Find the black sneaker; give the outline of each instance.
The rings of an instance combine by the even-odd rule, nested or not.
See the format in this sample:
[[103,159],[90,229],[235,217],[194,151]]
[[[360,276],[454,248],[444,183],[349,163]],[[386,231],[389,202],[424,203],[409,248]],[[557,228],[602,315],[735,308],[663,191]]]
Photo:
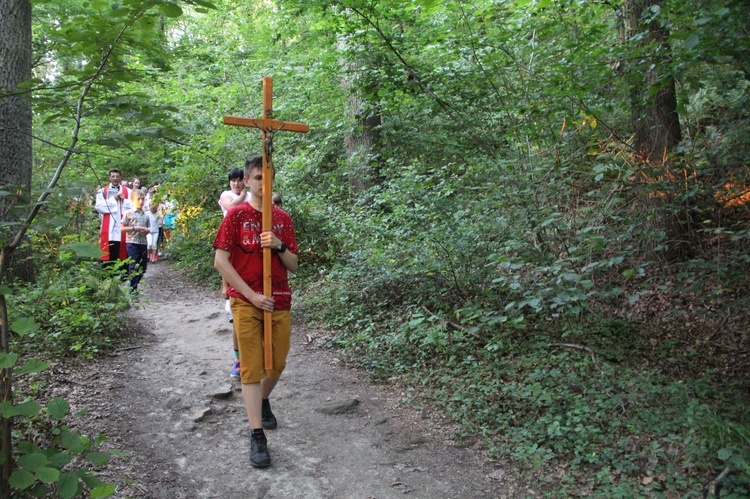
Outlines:
[[250,461],[252,466],[258,468],[265,468],[270,466],[271,461],[267,446],[267,440],[265,435],[261,433],[262,434],[251,434]]
[[263,399],[262,404],[262,428],[269,430],[277,428],[277,421],[274,415],[271,410],[270,403],[268,399]]

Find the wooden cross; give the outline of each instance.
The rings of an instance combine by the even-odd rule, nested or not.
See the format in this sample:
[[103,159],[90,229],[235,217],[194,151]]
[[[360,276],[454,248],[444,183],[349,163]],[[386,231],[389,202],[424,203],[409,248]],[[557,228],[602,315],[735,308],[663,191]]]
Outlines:
[[[222,121],[226,125],[259,128],[262,133],[262,232],[272,231],[272,201],[273,167],[272,159],[273,149],[273,135],[279,131],[291,131],[303,133],[307,133],[309,128],[308,124],[280,121],[273,119],[272,90],[272,77],[264,76],[263,81],[263,106],[261,119],[224,116]],[[264,311],[264,366],[267,371],[273,368],[272,357],[272,312]],[[263,248],[263,292],[265,296],[272,297],[272,267],[271,263],[272,255],[270,248]]]

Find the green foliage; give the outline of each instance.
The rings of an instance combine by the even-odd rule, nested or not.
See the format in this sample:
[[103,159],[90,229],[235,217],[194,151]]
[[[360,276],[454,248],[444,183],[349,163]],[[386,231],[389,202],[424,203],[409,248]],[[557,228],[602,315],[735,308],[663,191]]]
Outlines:
[[[12,489],[26,495],[37,497],[55,492],[57,497],[70,498],[80,495],[84,490],[91,489],[91,496],[108,497],[114,493],[114,487],[98,479],[90,466],[98,467],[105,466],[115,451],[105,453],[93,451],[94,447],[104,441],[107,437],[99,437],[94,441],[90,438],[70,429],[62,422],[69,417],[70,405],[64,398],[56,397],[48,401],[45,408],[29,397],[24,401],[14,404],[8,401],[0,403],[0,417],[16,419],[14,463],[16,468],[10,476],[9,483]],[[43,447],[37,444],[34,439],[25,440],[20,436],[24,433],[38,435],[45,433],[51,436],[51,444]],[[15,370],[14,375],[23,382],[26,374],[45,370],[46,363],[38,364],[35,369],[21,368]],[[4,355],[4,367],[13,367],[13,363],[9,362],[11,355]]]
[[[173,233],[168,252],[169,257],[178,260],[175,265],[196,281],[213,283],[219,290],[220,282],[220,277],[213,267],[214,255],[212,244],[221,220],[221,211],[202,211],[187,222],[183,217],[178,220],[178,227]],[[185,233],[182,229],[185,225],[189,225],[190,231]]]
[[[90,497],[109,497],[115,493],[114,485],[105,483],[97,478],[94,469],[107,464],[113,454],[91,451],[94,447],[102,442],[103,438],[92,439],[76,432],[63,425],[51,429],[56,436],[51,447],[43,448],[30,441],[21,441],[17,443],[18,456],[15,461],[17,468],[10,477],[10,484],[13,489],[27,495],[35,497],[54,493],[56,497],[69,498],[80,496],[87,490]],[[70,466],[75,461],[75,467]]]
[[[662,28],[668,39],[647,44],[648,32],[624,33],[620,5],[575,1],[293,1],[259,4],[232,0],[172,2],[141,1],[123,2],[35,2],[35,53],[40,54],[35,93],[35,189],[44,188],[59,152],[49,144],[66,144],[73,106],[82,86],[95,73],[101,52],[122,31],[121,44],[93,91],[78,154],[62,179],[63,195],[48,199],[49,215],[36,225],[35,247],[66,248],[60,260],[54,251],[36,253],[43,271],[40,287],[13,288],[11,324],[19,345],[92,355],[112,341],[112,320],[125,304],[117,280],[101,276],[97,265],[79,263],[99,221],[85,202],[110,165],[162,185],[180,204],[180,217],[168,253],[190,275],[218,286],[211,245],[219,221],[218,194],[226,188],[226,172],[260,149],[259,132],[220,125],[221,115],[257,116],[261,108],[260,76],[274,76],[276,117],[312,125],[307,136],[281,133],[275,137],[276,190],[282,193],[297,230],[306,309],[333,331],[328,341],[379,378],[402,376],[461,421],[465,438],[484,437],[493,456],[511,458],[530,473],[565,469],[561,495],[581,491],[625,497],[680,491],[689,496],[725,465],[733,468],[724,488],[739,497],[747,491],[747,419],[733,393],[708,376],[688,375],[717,367],[686,344],[697,343],[673,318],[691,312],[735,326],[732,316],[747,307],[748,252],[749,114],[747,10],[742,1],[665,1],[645,12],[642,26]],[[653,65],[660,75],[642,95],[655,95],[671,77],[675,79],[683,139],[664,165],[644,165],[632,149],[634,94]],[[365,112],[378,114],[377,139],[365,161],[366,188],[359,189],[346,146]],[[596,354],[551,346],[555,342],[571,343]],[[26,468],[15,480],[28,484],[34,473]],[[34,413],[35,405],[2,410]],[[0,365],[14,364],[18,357],[0,356]],[[63,473],[69,491],[79,483]],[[31,360],[19,370],[40,368]],[[53,404],[50,418],[64,409]]]
[[[492,336],[479,327],[470,329],[459,326],[448,317],[439,317],[422,308],[412,312],[408,321],[400,322],[406,311],[395,313],[392,305],[377,307],[371,294],[359,294],[356,298],[338,286],[334,293],[321,294],[321,287],[314,288],[314,295],[304,300],[307,312],[314,310],[336,333],[331,336],[330,343],[344,349],[348,358],[367,368],[378,379],[398,378],[402,383],[418,388],[421,394],[461,424],[456,443],[481,436],[493,457],[512,459],[525,476],[554,474],[561,469],[567,470],[559,494],[568,495],[584,489],[608,496],[632,496],[670,491],[699,496],[707,476],[716,475],[727,465],[737,472],[724,490],[739,496],[750,486],[747,414],[742,412],[744,405],[726,386],[718,391],[718,378],[672,380],[655,369],[641,367],[626,354],[634,347],[632,326],[619,319],[603,321],[587,330],[587,338],[601,355],[595,365],[588,354],[549,347],[547,334],[526,332],[511,321],[488,318],[471,323],[491,324]],[[616,361],[627,360],[633,363],[631,367],[602,360],[602,356]]]
[[[119,278],[102,269],[98,261],[80,260],[74,254],[89,254],[90,247],[81,242],[62,246],[59,254],[52,248],[38,250],[39,262],[45,262],[38,270],[38,281],[33,284],[19,284],[8,289],[6,299],[10,302],[9,317],[13,333],[10,339],[13,353],[0,353],[0,366],[13,369],[16,394],[25,392],[29,378],[45,370],[50,363],[29,357],[39,355],[46,357],[67,356],[91,357],[113,346],[119,332],[118,317],[129,305],[127,296],[121,289]],[[108,497],[114,493],[114,487],[98,479],[93,468],[106,465],[111,454],[93,451],[103,438],[92,439],[69,428],[65,423],[69,418],[70,405],[64,398],[56,397],[48,401],[44,408],[32,393],[14,404],[8,401],[0,403],[0,417],[14,419],[15,469],[9,479],[10,487],[20,495],[38,497],[54,493],[56,497],[71,498],[88,491],[91,497]],[[50,234],[37,234],[36,239],[51,242]],[[51,443],[44,445],[39,443],[42,435]]]
[[35,327],[13,328],[17,336],[13,341],[19,351],[45,351],[53,355],[79,355],[90,357],[103,350],[110,348],[119,331],[118,315],[129,307],[129,299],[117,276],[112,276],[110,271],[103,269],[98,261],[70,261],[72,255],[63,253],[56,267],[48,266],[40,270],[37,283],[32,285],[18,285],[11,296],[10,320],[13,325],[26,324],[33,320]]

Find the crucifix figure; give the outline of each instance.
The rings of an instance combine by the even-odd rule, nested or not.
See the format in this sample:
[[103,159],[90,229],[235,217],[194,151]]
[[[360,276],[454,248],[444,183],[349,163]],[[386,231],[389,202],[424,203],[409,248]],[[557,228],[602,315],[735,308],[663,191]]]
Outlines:
[[[274,134],[279,131],[291,131],[305,133],[310,130],[307,124],[282,121],[273,119],[272,90],[272,78],[267,76],[263,78],[263,106],[261,118],[247,118],[227,116],[223,117],[223,124],[228,125],[257,128],[262,131],[262,228],[263,232],[272,231],[272,204],[273,164],[272,159]],[[272,369],[272,312],[264,311],[264,367],[268,370]],[[263,248],[263,294],[268,297],[272,297],[272,285],[271,281],[272,269],[272,253],[270,248]]]

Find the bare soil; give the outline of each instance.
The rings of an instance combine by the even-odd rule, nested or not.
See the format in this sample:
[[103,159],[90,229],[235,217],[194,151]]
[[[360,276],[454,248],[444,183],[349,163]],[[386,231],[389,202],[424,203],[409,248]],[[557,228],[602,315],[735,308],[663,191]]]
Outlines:
[[335,353],[317,344],[322,335],[304,322],[300,313],[293,312],[292,348],[286,370],[271,399],[280,427],[267,433],[273,466],[260,471],[249,464],[249,433],[239,385],[228,378],[232,358],[230,325],[218,289],[203,289],[191,284],[164,261],[151,265],[141,285],[141,299],[129,313],[134,336],[130,344],[81,371],[62,373],[69,384],[66,395],[76,410],[90,410],[77,425],[90,436],[102,433],[110,438],[104,445],[130,453],[127,457],[115,458],[101,473],[104,480],[117,485],[116,498],[386,498],[407,496],[421,498],[529,497],[536,494],[518,485],[507,471],[486,460],[479,443],[467,448],[450,438],[452,432],[437,408],[416,407],[400,387],[370,384],[361,372],[336,359]]

